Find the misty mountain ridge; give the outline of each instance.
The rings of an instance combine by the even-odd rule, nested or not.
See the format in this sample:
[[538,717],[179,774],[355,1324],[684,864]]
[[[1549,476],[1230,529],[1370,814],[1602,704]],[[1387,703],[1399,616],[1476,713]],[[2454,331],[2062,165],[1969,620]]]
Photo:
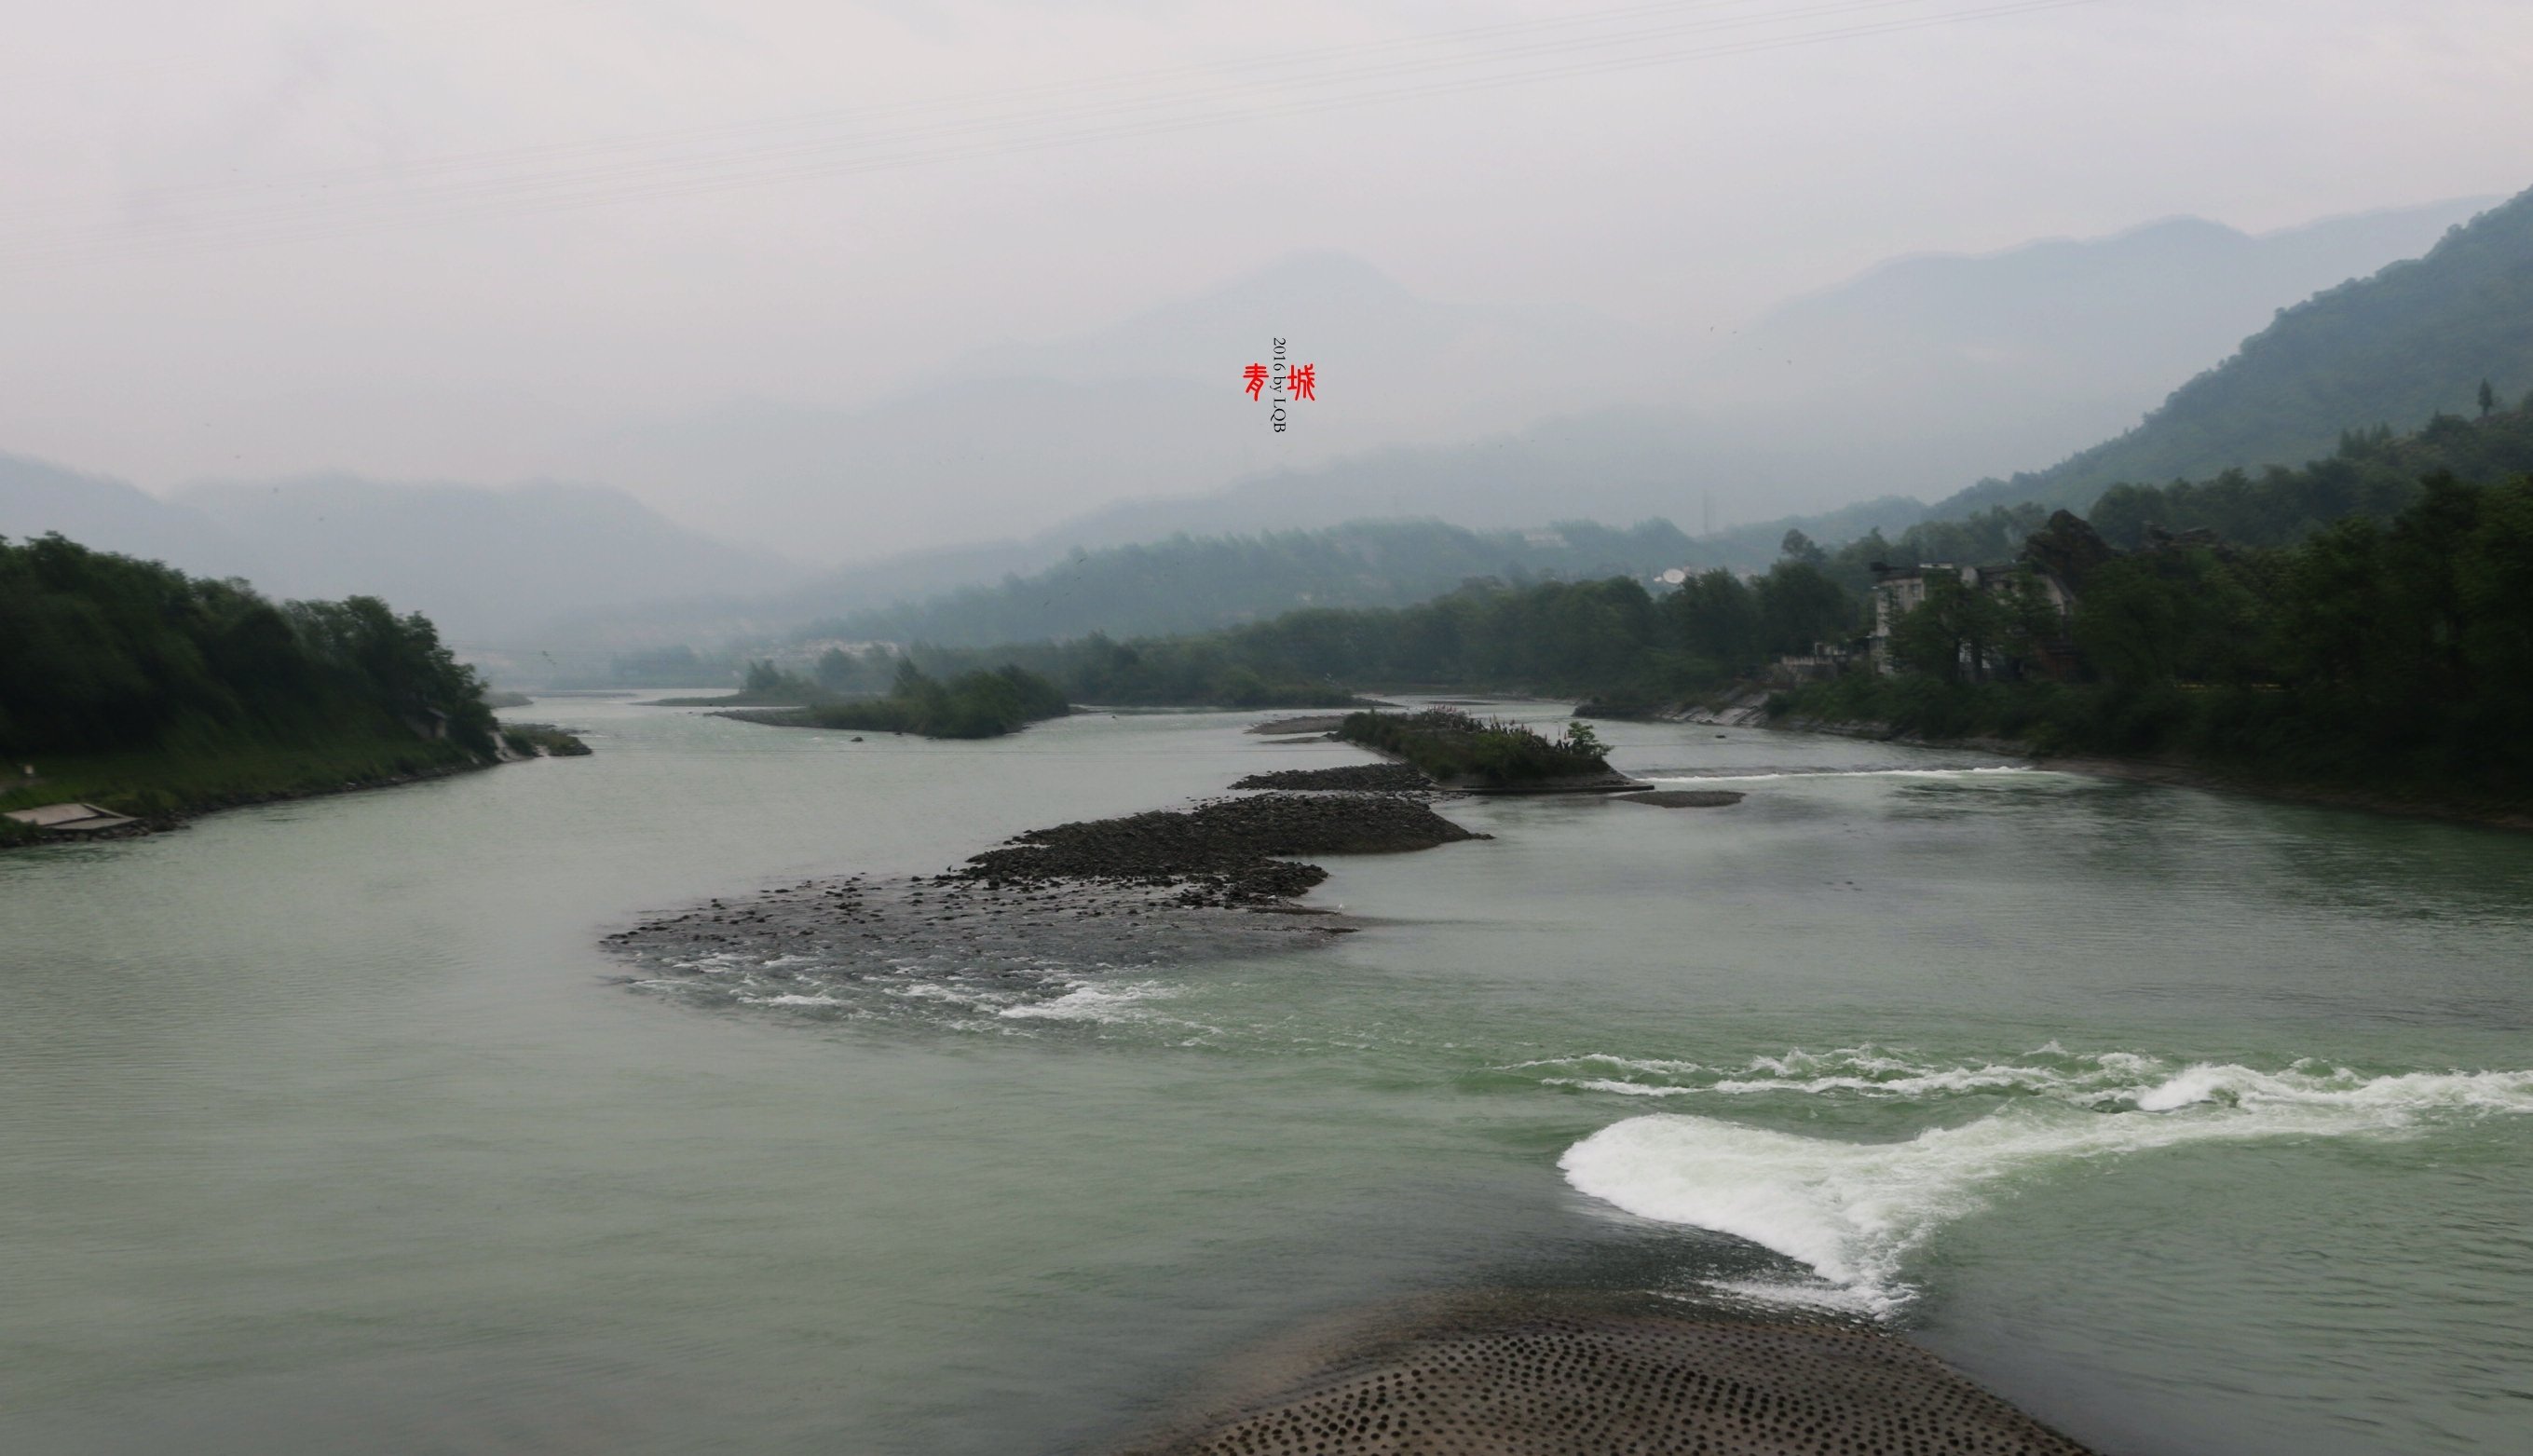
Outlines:
[[[1700,371],[1703,396],[1732,413],[1741,434],[1786,444],[1775,463],[1808,495],[1786,506],[1806,510],[1853,492],[1836,484],[1870,476],[1879,489],[1935,498],[2016,461],[2052,461],[2128,429],[2178,382],[2231,353],[2286,306],[2427,250],[2445,230],[2488,205],[2485,198],[2371,212],[2255,236],[2200,218],[2166,219],[2096,240],[2036,242],[1983,257],[1919,257],[1890,262],[1834,290],[1786,303],[1743,330]],[[1836,433],[1816,428],[1825,410],[1841,422]]]
[[[1306,254],[1095,331],[978,354],[930,383],[853,413],[745,402],[664,427],[710,468],[712,438],[740,441],[722,499],[757,502],[787,550],[810,556],[883,540],[889,511],[919,516],[968,540],[820,573],[685,529],[608,487],[388,484],[343,476],[205,484],[159,499],[125,484],[0,455],[0,534],[52,530],[201,572],[247,576],[277,596],[371,592],[436,616],[459,641],[555,646],[756,637],[1060,566],[1076,549],[1329,528],[1373,518],[1441,520],[1477,533],[1531,528],[1548,518],[1739,522],[1697,544],[1697,560],[1762,565],[1788,523],[1829,542],[1920,519],[1919,496],[1977,476],[1955,459],[1993,458],[2018,432],[2070,431],[2185,349],[2201,351],[2160,374],[2157,390],[2222,352],[2206,340],[2332,281],[2428,243],[2466,204],[2445,204],[2334,220],[2259,237],[2185,218],[2088,242],[2042,242],[1981,258],[1906,258],[1779,308],[1701,351],[1678,348],[1668,378],[1702,402],[1669,409],[1638,402],[1540,413],[1553,398],[1487,401],[1483,426],[1429,416],[1453,441],[1335,447],[1369,417],[1365,366],[1448,395],[1462,380],[1561,379],[1590,385],[1665,376],[1635,364],[1646,338],[1603,320],[1557,320],[1427,302],[1359,259]],[[1289,304],[1295,353],[1327,371],[1322,400],[1293,407],[1315,464],[1275,458],[1277,439],[1236,385],[1238,364],[1265,351],[1250,331]],[[1049,500],[1142,480],[1142,495],[1031,530],[1027,512],[971,506],[954,486],[961,471],[1002,475]],[[1227,458],[1231,439],[1262,461],[1225,490],[1187,492]],[[781,491],[812,487],[794,521]],[[1532,367],[1554,357],[1586,357],[1569,371]],[[1473,366],[1519,359],[1516,372]]]
[[200,511],[162,499],[123,481],[78,471],[29,457],[0,452],[0,536],[22,541],[54,532],[92,548],[167,562],[201,577],[262,579],[269,574],[269,562],[257,549]]
[[619,490],[543,482],[501,488],[457,484],[381,482],[345,475],[196,485],[161,499],[126,483],[0,454],[0,535],[21,539],[55,531],[91,548],[159,560],[195,574],[246,578],[266,595],[285,598],[382,597],[400,611],[423,611],[455,642],[515,642],[564,613],[685,594],[768,594],[805,576],[803,568],[766,553],[732,547],[676,526]]
[[2450,229],[2422,259],[2400,262],[2286,309],[2216,366],[2191,379],[2134,428],[2042,471],[1979,483],[1935,507],[1946,514],[2025,500],[2083,508],[2110,485],[2205,478],[2230,468],[2299,465],[2328,456],[2344,433],[2382,425],[2401,434],[2418,429],[2439,414],[2476,412],[2483,380],[2510,404],[2533,386],[2533,190]]
[[[2261,317],[2278,318],[2280,289],[2291,299],[2430,244],[2479,204],[2457,202],[2361,214],[2257,236],[2194,218],[2166,220],[2094,241],[2046,241],[1980,258],[1921,257],[1893,261],[1843,286],[1786,304],[1717,347],[1700,372],[1742,389],[1741,420],[1773,419],[1767,437],[1732,441],[1701,416],[1625,407],[1559,418],[1457,446],[1386,447],[1316,466],[1257,476],[1207,495],[1130,501],[1088,514],[1014,547],[1015,558],[1051,560],[1063,547],[1110,548],[1169,535],[1207,540],[1421,514],[1481,531],[1537,522],[1543,497],[1594,518],[1706,521],[1711,508],[1735,518],[1805,498],[1822,464],[1820,411],[1901,432],[1949,392],[1987,400],[1998,417],[1985,441],[1952,440],[1949,451],[1983,450],[2008,432],[2117,428],[2101,421],[2135,418],[2134,397],[2221,353]],[[1903,528],[1933,513],[1912,495],[1886,492],[1869,500],[1729,528],[1692,544],[1683,560],[1747,567],[1765,563],[1790,526],[1831,543]],[[1845,481],[1948,486],[1963,478],[1941,463],[1948,450],[1896,444],[1867,431],[1831,443],[1856,459]],[[1832,358],[1841,373],[1814,403],[1773,407],[1747,378],[1766,373],[1759,360]],[[978,589],[854,618],[870,635],[921,636],[979,612]],[[1132,612],[1103,629],[1155,630],[1151,612]],[[794,597],[832,593],[853,579],[849,571]]]
[[1669,521],[1653,520],[1622,530],[1578,520],[1514,531],[1479,532],[1434,520],[1363,520],[1321,531],[1170,540],[1081,552],[1039,573],[968,588],[924,601],[814,622],[800,635],[970,648],[1024,640],[1079,638],[1099,632],[1121,637],[1188,634],[1268,618],[1299,609],[1405,607],[1478,580],[1523,583],[1547,575],[1578,580],[1622,576],[1651,581],[1666,571],[1704,565],[1706,554]]
[[[1013,534],[1036,533],[1115,499],[1182,495],[1242,478],[1398,443],[1446,443],[1558,412],[1649,393],[1639,363],[1658,348],[1651,335],[1572,311],[1551,318],[1428,301],[1358,259],[1319,252],[1292,256],[1217,286],[1071,337],[1011,344],[972,355],[941,375],[857,406],[743,399],[628,427],[589,446],[589,471],[670,505],[709,480],[715,532],[836,562],[974,541],[974,521],[989,518]],[[1244,365],[1269,362],[1275,338],[1287,339],[1287,363],[1316,366],[1317,398],[1291,404],[1291,430],[1271,431],[1268,401],[1248,398],[1240,382]]]
[[[1556,510],[1599,519],[1746,522],[1833,509],[1861,495],[1944,495],[2011,461],[2059,458],[2129,426],[2171,388],[2295,301],[2425,248],[2481,204],[2466,200],[2366,213],[2257,236],[2199,219],[2170,219],[2091,241],[2049,240],[1980,257],[1923,256],[1897,260],[1715,335],[1666,341],[1586,316],[1561,321],[1431,303],[1356,258],[1308,254],[1097,331],[977,355],[961,368],[1002,375],[944,380],[851,415],[767,406],[732,411],[671,452],[706,439],[748,439],[732,495],[808,492],[827,503],[803,509],[795,544],[844,511],[919,513],[961,496],[962,471],[987,479],[985,510],[1048,545],[1104,546],[1170,536],[1323,528],[1366,516],[1437,517],[1475,528],[1515,528]],[[1266,433],[1217,359],[1254,357],[1277,316],[1312,318],[1295,347],[1321,364],[1326,387],[1283,440]],[[1346,413],[1374,384],[1397,394],[1479,381],[1496,374],[1523,387],[1424,416],[1419,429],[1461,436],[1348,447],[1357,422]],[[1104,489],[1130,497],[1035,528],[999,494],[1017,480],[1041,513],[1046,499]],[[874,480],[920,484],[864,492]]]

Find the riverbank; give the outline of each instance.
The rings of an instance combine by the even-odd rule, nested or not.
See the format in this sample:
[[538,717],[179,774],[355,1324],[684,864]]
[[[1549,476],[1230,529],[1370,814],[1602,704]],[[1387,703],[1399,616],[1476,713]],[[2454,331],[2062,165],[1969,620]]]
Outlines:
[[2205,765],[2084,755],[2059,756],[2026,751],[2033,767],[2095,777],[2242,795],[2314,806],[2354,810],[2395,817],[2426,819],[2516,831],[2533,831],[2533,811],[2516,805],[2476,804],[2388,791],[2268,779]]
[[2471,802],[2386,786],[2368,788],[2261,775],[2238,768],[2200,762],[2049,752],[2026,740],[1992,735],[1938,736],[1908,731],[1886,722],[1837,720],[1792,715],[1769,716],[1767,692],[1756,689],[1719,702],[1685,709],[1674,721],[1721,727],[1805,732],[1925,747],[1993,752],[2050,771],[2405,818],[2424,819],[2515,831],[2533,831],[2533,809],[2512,803]]
[[586,755],[590,750],[578,737],[548,725],[502,725],[494,756],[478,755],[454,743],[394,733],[335,738],[317,744],[247,743],[196,750],[43,756],[34,766],[38,774],[0,792],[0,815],[56,803],[88,803],[134,822],[109,829],[70,833],[39,830],[0,817],[0,847],[92,841],[169,831],[203,816],[234,808],[408,785],[539,757]]

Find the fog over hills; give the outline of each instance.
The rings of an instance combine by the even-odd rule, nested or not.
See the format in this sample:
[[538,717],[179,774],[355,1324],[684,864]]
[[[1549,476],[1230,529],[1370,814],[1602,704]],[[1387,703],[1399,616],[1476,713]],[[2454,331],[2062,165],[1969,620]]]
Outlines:
[[87,546],[161,560],[195,574],[245,577],[269,596],[295,598],[376,595],[399,609],[429,613],[450,640],[465,644],[509,644],[540,636],[558,615],[670,597],[720,593],[764,596],[802,578],[803,569],[770,553],[732,547],[674,525],[619,490],[543,483],[497,489],[471,485],[378,482],[345,476],[199,485],[163,500],[125,483],[0,454],[0,535],[21,539],[55,530]]
[[23,540],[54,532],[90,547],[164,561],[200,575],[266,577],[269,564],[256,549],[202,512],[155,496],[130,484],[19,455],[0,453],[0,536]]
[[[927,383],[847,409],[747,400],[627,428],[598,443],[612,480],[677,510],[684,526],[613,487],[390,484],[341,475],[195,485],[165,497],[39,462],[0,456],[0,535],[48,531],[299,596],[368,591],[433,614],[459,641],[507,647],[630,645],[766,633],[1049,568],[1077,549],[1410,517],[1495,531],[1560,520],[1671,521],[1692,535],[1721,531],[1701,555],[1742,563],[1773,551],[1773,532],[1749,524],[1848,507],[1816,535],[1897,527],[1973,480],[2064,457],[2116,433],[2290,304],[2427,248],[2480,204],[2457,202],[2341,218],[2256,237],[2193,218],[2156,223],[2098,240],[2039,242],[1986,257],[1910,257],[1697,338],[1660,338],[1609,319],[1458,307],[1420,297],[1359,259],[1311,253],[1077,336],[980,353]],[[1321,390],[1279,437],[1237,379],[1279,336],[1321,372]],[[817,572],[791,562],[857,559]]]
[[820,636],[977,647],[1020,641],[1079,638],[1098,631],[1123,636],[1193,633],[1267,618],[1302,608],[1402,607],[1426,601],[1476,580],[1524,581],[1547,574],[1574,580],[1625,576],[1642,580],[1705,564],[1704,553],[1669,522],[1656,520],[1620,531],[1584,521],[1486,534],[1433,521],[1360,521],[1325,530],[1166,541],[1077,553],[1041,573],[973,586],[914,604],[815,622],[808,630]]
[[2452,230],[2423,258],[2401,262],[2286,310],[2222,363],[2189,380],[2136,428],[2039,472],[1982,483],[1942,503],[1948,513],[2023,499],[2083,509],[2109,485],[2205,478],[2230,468],[2301,464],[2330,454],[2343,433],[2382,425],[2408,434],[2438,415],[2474,413],[2484,384],[2508,405],[2533,388],[2533,190]]
[[2445,230],[2490,204],[2486,198],[2356,215],[2254,237],[2196,217],[2165,220],[2100,240],[2039,242],[1985,258],[1930,257],[1896,261],[1839,288],[1777,308],[1715,357],[1702,374],[1702,389],[1753,440],[1774,442],[1789,477],[1829,502],[1855,496],[1852,480],[1871,476],[1882,489],[1938,499],[1978,479],[2056,460],[2129,428],[2183,380],[2232,353],[2282,308],[2428,250]]
[[[1465,308],[1419,297],[1360,259],[1311,253],[1082,335],[980,353],[929,383],[848,410],[750,400],[629,428],[595,446],[593,469],[735,537],[804,555],[870,561],[910,539],[948,549],[997,537],[1039,547],[997,559],[1001,570],[1043,565],[1067,549],[1152,540],[1168,534],[1319,528],[1357,518],[1433,516],[1475,528],[1518,527],[1568,512],[1617,523],[1662,514],[1689,528],[1813,512],[1883,495],[1946,495],[1980,478],[2044,464],[2116,433],[2291,303],[2423,250],[2483,204],[2468,200],[2343,217],[2260,236],[2185,217],[2095,240],[2039,242],[1986,257],[1909,257],[1770,311],[1746,325],[1664,339],[1613,320]],[[1238,387],[1238,370],[1279,336],[1320,369],[1322,389],[1279,437]],[[674,482],[711,480],[708,500],[677,507]]]
[[[1665,345],[1627,326],[1578,314],[1548,318],[1420,299],[1374,266],[1338,254],[1306,254],[1072,338],[1012,345],[971,357],[932,380],[849,408],[751,399],[631,426],[591,445],[589,469],[735,539],[832,561],[1042,532],[1082,513],[1086,502],[1195,495],[1258,473],[1317,463],[1383,446],[1461,441],[1520,421],[1660,393],[1646,367]],[[1270,361],[1273,339],[1288,340],[1288,363],[1316,366],[1318,397],[1294,405],[1294,428],[1281,436],[1269,429],[1268,404],[1242,393],[1242,366]]]

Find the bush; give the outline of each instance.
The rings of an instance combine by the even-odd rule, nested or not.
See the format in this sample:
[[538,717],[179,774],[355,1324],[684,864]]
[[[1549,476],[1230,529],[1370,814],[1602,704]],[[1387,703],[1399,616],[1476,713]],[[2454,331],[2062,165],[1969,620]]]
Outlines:
[[979,738],[1007,734],[1034,722],[1071,712],[1063,691],[1047,679],[1010,665],[991,670],[971,671],[944,682],[927,676],[910,661],[902,664],[895,686],[886,698],[823,705],[806,710],[802,722],[820,728],[916,733],[931,737]]
[[1437,781],[1487,786],[1505,786],[1611,772],[1602,746],[1586,725],[1570,725],[1563,739],[1552,740],[1527,728],[1500,720],[1481,721],[1454,709],[1437,708],[1412,714],[1357,713],[1347,717],[1338,729],[1340,738],[1403,758]]

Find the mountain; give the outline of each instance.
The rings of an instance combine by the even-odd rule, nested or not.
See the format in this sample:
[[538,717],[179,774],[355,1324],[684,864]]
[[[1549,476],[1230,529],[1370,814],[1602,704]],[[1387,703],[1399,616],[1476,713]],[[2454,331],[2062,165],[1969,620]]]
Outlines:
[[[2474,200],[2370,213],[2256,236],[2194,218],[2157,223],[2097,240],[2039,242],[1990,256],[1904,258],[1731,328],[1661,341],[1586,319],[1513,318],[1424,301],[1357,260],[1312,255],[1099,331],[981,357],[962,368],[1012,375],[944,382],[845,418],[737,412],[717,429],[660,441],[680,472],[700,473],[726,449],[744,495],[795,500],[808,531],[848,509],[851,481],[910,482],[851,505],[886,540],[899,517],[978,500],[936,530],[983,515],[1055,548],[1329,526],[1364,517],[1436,517],[1480,530],[1519,527],[1551,515],[1733,523],[1833,509],[1863,495],[1936,495],[2011,462],[2060,457],[2134,421],[2161,395],[2293,301],[2425,248],[2483,204]],[[1286,316],[1302,318],[1327,386],[1285,439],[1266,433],[1222,367]],[[1113,502],[1057,520],[1055,502],[1105,497]],[[772,475],[816,484],[776,491]]]
[[2441,234],[2495,200],[2476,199],[2359,214],[2255,236],[2201,218],[2168,219],[2096,240],[2044,240],[1984,257],[1916,257],[1887,262],[1839,287],[1778,307],[1734,336],[1700,369],[1697,395],[1746,439],[1773,442],[1773,461],[1807,496],[1788,503],[1800,509],[1853,495],[1856,481],[1877,492],[1934,496],[2014,464],[2052,461],[2127,428],[2173,387],[2268,322],[2280,307],[2428,250]]
[[[1929,513],[1910,493],[1938,494],[2003,460],[2063,453],[2106,434],[2287,303],[2429,246],[2480,203],[2454,202],[2344,217],[2259,236],[2185,218],[2094,240],[2039,242],[1986,257],[1923,257],[1893,261],[1834,289],[1776,308],[1736,335],[1680,353],[1691,404],[1577,410],[1451,442],[1389,445],[1254,473],[1211,492],[1128,498],[1005,542],[903,553],[835,572],[770,599],[677,604],[570,623],[562,637],[619,647],[761,635],[806,619],[832,620],[1060,565],[1070,553],[1167,540],[1327,530],[1368,519],[1437,519],[1476,531],[1518,529],[1549,516],[1695,522],[1698,562],[1763,567],[1790,527],[1827,544],[1906,528]],[[1001,363],[1042,371],[1079,358],[1086,379],[1116,375],[1143,359],[1190,369],[1192,339],[1222,338],[1256,290],[1237,286],[1082,338],[999,357]],[[1408,337],[1395,359],[1442,347],[1471,317],[1419,301],[1359,262],[1319,258],[1257,283],[1267,294],[1317,279],[1327,296],[1390,320]],[[1169,426],[1165,419],[1105,454],[1084,434],[1072,443],[1126,476]],[[1029,456],[1038,436],[1026,431],[971,448]],[[944,623],[918,614],[871,636],[923,635]],[[1010,402],[1030,393],[1010,380],[977,389]],[[953,389],[928,394],[947,430]],[[929,508],[938,493],[907,493],[901,508]]]
[[1121,637],[1202,632],[1274,616],[1297,609],[1400,607],[1432,599],[1479,576],[1523,581],[1545,574],[1582,580],[1624,575],[1649,580],[1670,569],[1703,564],[1697,547],[1667,521],[1653,520],[1624,531],[1581,521],[1520,531],[1480,533],[1435,521],[1357,521],[1330,530],[1232,537],[1189,538],[1080,553],[1051,569],[879,612],[863,612],[817,623],[814,635],[957,647],[1105,633]]
[[540,482],[504,488],[439,483],[379,482],[346,475],[286,480],[207,483],[184,489],[174,498],[256,550],[270,564],[268,590],[282,595],[331,597],[354,593],[382,596],[396,606],[425,611],[460,645],[517,642],[554,616],[674,596],[772,592],[803,576],[801,568],[771,553],[734,547],[677,527],[619,490]]
[[[1030,535],[1119,499],[1182,495],[1394,443],[1443,443],[1651,390],[1642,364],[1657,348],[1643,332],[1574,312],[1551,318],[1425,300],[1359,259],[1308,253],[1073,337],[1008,346],[965,359],[936,378],[869,402],[841,405],[740,400],[676,418],[630,425],[589,445],[585,468],[739,540],[828,560],[871,559],[977,541],[984,523],[1004,537]],[[1247,398],[1239,382],[1244,365],[1271,362],[1274,339],[1287,340],[1287,363],[1316,367],[1317,397],[1291,405],[1287,432],[1270,429],[1268,402]]]
[[[2232,470],[2205,482],[2176,482],[2166,486],[2119,485],[2104,491],[2088,511],[2088,521],[2108,543],[2128,550],[2146,544],[2151,531],[2209,531],[2233,546],[2291,547],[2333,522],[2354,516],[2385,520],[2408,509],[2424,495],[2424,481],[2442,474],[2478,486],[2498,486],[2533,472],[2533,395],[2519,407],[2475,418],[2442,414],[2412,436],[2395,436],[2384,431],[2351,432],[2332,454],[2296,469],[2269,469],[2258,476]],[[2040,506],[2018,507],[2036,514]]]
[[459,645],[531,640],[549,618],[575,611],[617,610],[651,598],[719,593],[764,596],[808,574],[780,556],[735,548],[677,527],[621,492],[597,487],[539,484],[511,488],[377,482],[346,476],[200,485],[165,500],[125,483],[0,453],[0,534],[20,540],[54,531],[91,548],[158,560],[198,576],[244,576],[268,595],[286,598],[383,597],[400,611],[422,611]]
[[213,578],[265,575],[261,554],[200,511],[165,501],[124,482],[79,472],[29,457],[0,453],[0,537],[25,540],[55,531],[89,548],[177,564],[196,575]]
[[2296,465],[2330,455],[2343,433],[2382,425],[2414,431],[2442,412],[2475,412],[2484,379],[2508,403],[2533,387],[2533,191],[2455,226],[2421,259],[2399,262],[2287,308],[2216,367],[2189,380],[2133,429],[2043,471],[1982,482],[1934,507],[1940,515],[2025,500],[2084,509],[2110,485],[2204,478],[2230,468]]

